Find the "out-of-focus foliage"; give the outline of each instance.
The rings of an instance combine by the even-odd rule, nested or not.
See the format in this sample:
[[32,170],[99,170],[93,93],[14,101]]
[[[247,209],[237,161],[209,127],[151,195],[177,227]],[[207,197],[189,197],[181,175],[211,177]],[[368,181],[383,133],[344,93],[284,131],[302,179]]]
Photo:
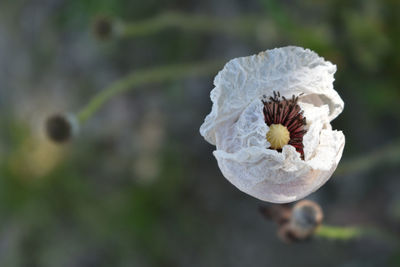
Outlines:
[[[400,117],[399,101],[400,95],[400,29],[399,2],[394,0],[273,1],[269,0],[232,1],[132,0],[40,0],[0,1],[0,266],[294,266],[399,266],[400,251],[396,245],[372,238],[361,238],[355,241],[337,242],[322,239],[291,246],[279,242],[272,224],[265,222],[256,209],[260,202],[238,191],[225,181],[218,169],[210,146],[199,136],[198,129],[211,105],[209,98],[213,76],[147,85],[113,99],[81,128],[81,134],[69,144],[59,147],[49,142],[43,135],[43,122],[47,116],[56,112],[75,112],[85,105],[93,95],[113,82],[136,70],[170,64],[214,60],[245,56],[278,46],[297,45],[312,49],[338,66],[335,87],[346,103],[345,110],[333,123],[335,128],[343,129],[347,140],[343,162],[398,144]],[[400,187],[398,160],[380,162],[367,172],[340,172],[311,197],[323,206],[326,223],[342,225],[373,225],[399,236],[400,210],[398,191]],[[182,14],[189,26],[200,27],[198,31],[176,25],[138,36],[119,36],[106,41],[97,40],[92,34],[92,22],[98,16],[108,16],[123,25],[134,25],[157,18],[165,14]]]

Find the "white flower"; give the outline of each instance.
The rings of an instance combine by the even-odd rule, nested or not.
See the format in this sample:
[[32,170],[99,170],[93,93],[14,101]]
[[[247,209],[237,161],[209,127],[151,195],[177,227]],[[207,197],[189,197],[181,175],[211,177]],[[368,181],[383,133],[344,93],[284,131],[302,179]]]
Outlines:
[[[214,155],[224,176],[240,190],[262,200],[277,203],[286,203],[301,199],[321,187],[331,176],[341,158],[345,140],[343,132],[332,130],[330,122],[342,112],[344,104],[337,92],[333,88],[334,75],[336,66],[320,57],[315,52],[299,47],[290,46],[265,51],[252,56],[233,59],[227,63],[214,79],[215,88],[211,91],[212,109],[200,129],[201,135],[210,143],[217,146]],[[291,119],[297,126],[290,126],[270,117],[281,114],[288,115],[287,110],[294,110]],[[268,107],[272,109],[279,106],[278,110],[268,112]],[[298,97],[298,101],[291,97]],[[290,140],[286,137],[290,134]]]

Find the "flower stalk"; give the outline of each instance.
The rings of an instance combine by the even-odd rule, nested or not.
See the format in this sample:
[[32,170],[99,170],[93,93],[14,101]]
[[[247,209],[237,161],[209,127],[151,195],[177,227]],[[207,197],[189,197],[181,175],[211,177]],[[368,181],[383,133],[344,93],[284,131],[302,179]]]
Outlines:
[[195,76],[208,75],[216,72],[222,63],[219,61],[210,61],[208,62],[181,64],[157,67],[143,70],[134,71],[126,77],[113,83],[108,87],[101,91],[92,98],[85,107],[83,107],[77,116],[80,124],[84,123],[109,100],[114,96],[124,92],[146,84],[172,81],[181,79],[190,76]]
[[261,17],[249,16],[233,18],[220,18],[203,15],[197,15],[174,12],[168,12],[146,20],[139,22],[126,23],[122,25],[122,29],[121,36],[126,37],[135,37],[155,34],[169,28],[175,28],[186,31],[195,32],[203,32],[226,33],[241,36],[247,36],[255,33],[256,26],[263,21]]
[[321,225],[316,232],[315,235],[321,238],[331,240],[335,240],[348,241],[357,239],[362,238],[370,238],[387,242],[391,242],[399,244],[400,241],[398,237],[390,232],[380,228],[375,227],[355,226],[339,226],[325,225]]
[[391,143],[375,151],[365,155],[356,157],[345,161],[339,166],[335,173],[336,176],[344,175],[348,175],[357,173],[366,172],[384,164],[398,164],[400,161],[400,138]]

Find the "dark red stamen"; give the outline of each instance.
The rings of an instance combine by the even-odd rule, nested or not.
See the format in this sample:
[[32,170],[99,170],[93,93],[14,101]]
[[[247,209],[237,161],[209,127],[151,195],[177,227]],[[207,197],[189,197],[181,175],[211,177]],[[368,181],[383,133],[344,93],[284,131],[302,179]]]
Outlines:
[[291,99],[286,99],[285,97],[281,97],[279,92],[273,92],[274,96],[269,98],[267,101],[262,100],[264,106],[263,111],[265,122],[269,127],[272,124],[280,124],[286,127],[290,133],[290,137],[289,144],[296,148],[296,151],[300,153],[303,160],[304,158],[304,152],[303,137],[306,132],[304,128],[306,124],[306,119],[303,115],[303,112],[298,104],[298,98],[293,95]]

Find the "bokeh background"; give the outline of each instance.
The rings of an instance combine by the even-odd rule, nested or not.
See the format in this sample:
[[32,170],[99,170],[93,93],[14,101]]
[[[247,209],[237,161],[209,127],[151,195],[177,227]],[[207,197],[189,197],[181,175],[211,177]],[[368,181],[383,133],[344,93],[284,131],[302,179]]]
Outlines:
[[[400,6],[397,0],[322,1],[220,0],[216,1],[172,0],[1,0],[0,5],[0,266],[263,266],[400,266],[400,251],[397,243],[378,238],[366,237],[340,241],[316,237],[307,242],[289,245],[283,243],[277,238],[275,225],[265,220],[257,210],[261,202],[240,192],[223,178],[212,155],[213,147],[204,141],[197,130],[212,107],[209,96],[216,70],[211,70],[209,75],[194,76],[163,83],[150,83],[115,97],[81,127],[80,134],[66,145],[58,146],[48,141],[43,134],[43,121],[54,112],[77,112],[97,93],[112,83],[137,70],[172,64],[192,63],[246,56],[279,46],[296,45],[309,48],[338,65],[335,87],[346,103],[345,110],[333,123],[333,127],[344,131],[347,141],[341,165],[330,181],[310,197],[322,206],[327,224],[342,226],[374,226],[398,238],[400,229],[400,138],[400,74]],[[100,38],[93,33],[93,22],[100,17],[112,19],[116,30],[110,38]]]

